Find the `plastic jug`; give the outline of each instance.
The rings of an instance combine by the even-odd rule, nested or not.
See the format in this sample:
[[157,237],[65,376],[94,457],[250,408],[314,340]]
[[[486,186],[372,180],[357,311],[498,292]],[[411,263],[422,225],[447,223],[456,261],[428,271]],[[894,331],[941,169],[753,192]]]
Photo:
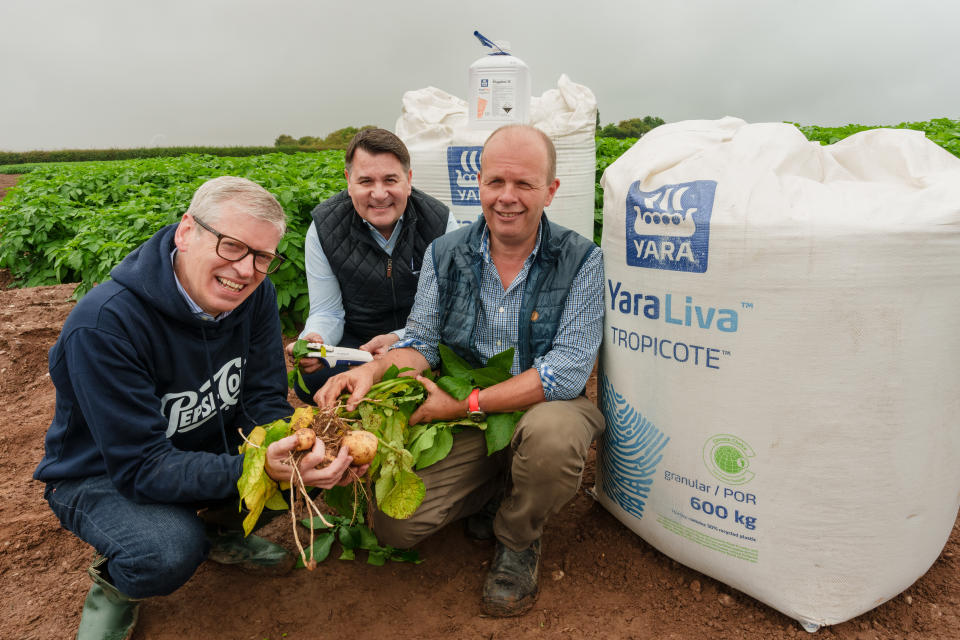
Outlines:
[[493,129],[506,124],[521,124],[529,122],[530,93],[531,89],[529,68],[523,61],[509,53],[509,43],[490,41],[475,30],[474,34],[484,46],[492,48],[492,52],[471,64],[469,68],[469,92],[468,115],[470,129]]

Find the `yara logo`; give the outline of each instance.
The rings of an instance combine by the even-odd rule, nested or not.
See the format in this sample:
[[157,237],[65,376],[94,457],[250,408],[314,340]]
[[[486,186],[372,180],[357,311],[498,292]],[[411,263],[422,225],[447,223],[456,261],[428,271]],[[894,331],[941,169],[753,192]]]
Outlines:
[[478,174],[480,170],[480,155],[482,150],[481,146],[460,147],[452,146],[447,148],[447,162],[451,193],[452,204],[460,206],[479,206]]
[[658,189],[650,192],[640,191],[640,181],[634,182],[629,188],[626,199],[626,263],[631,266],[702,273],[706,271],[709,245],[709,229],[716,187],[716,181],[703,180],[662,186]]
[[161,412],[168,416],[167,438],[171,437],[177,432],[183,433],[199,427],[212,417],[216,411],[218,398],[221,407],[225,408],[237,405],[241,374],[241,358],[238,357],[228,362],[212,376],[217,390],[211,390],[211,381],[207,381],[196,391],[186,391],[165,394],[161,399]]

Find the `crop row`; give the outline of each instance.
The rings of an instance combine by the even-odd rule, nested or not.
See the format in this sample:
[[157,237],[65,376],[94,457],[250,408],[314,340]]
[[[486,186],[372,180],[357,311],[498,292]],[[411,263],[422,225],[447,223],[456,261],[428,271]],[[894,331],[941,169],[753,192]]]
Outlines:
[[70,282],[81,282],[75,294],[78,298],[97,283],[105,280],[111,270],[128,252],[151,236],[159,228],[180,219],[194,192],[205,180],[222,175],[236,175],[252,179],[273,193],[286,211],[289,229],[277,249],[289,259],[271,277],[278,290],[278,301],[287,331],[305,318],[309,305],[304,270],[303,244],[313,206],[344,188],[343,151],[324,151],[316,153],[275,154],[238,158],[192,155],[170,158],[107,162],[89,162],[38,168],[22,177],[0,206],[0,267],[9,268],[18,286],[36,286]]

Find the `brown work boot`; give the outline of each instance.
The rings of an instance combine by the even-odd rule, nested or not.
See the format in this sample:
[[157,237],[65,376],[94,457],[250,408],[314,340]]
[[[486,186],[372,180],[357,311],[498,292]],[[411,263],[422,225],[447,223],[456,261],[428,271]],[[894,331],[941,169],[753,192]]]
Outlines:
[[541,550],[541,544],[538,538],[527,549],[517,552],[510,549],[498,540],[493,562],[488,572],[483,589],[482,602],[482,611],[488,615],[496,617],[507,617],[520,615],[528,611],[536,601],[539,588],[538,582]]

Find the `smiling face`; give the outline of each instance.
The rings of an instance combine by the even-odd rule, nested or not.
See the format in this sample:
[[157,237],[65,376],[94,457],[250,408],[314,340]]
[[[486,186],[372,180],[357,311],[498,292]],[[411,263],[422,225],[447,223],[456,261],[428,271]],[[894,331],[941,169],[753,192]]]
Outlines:
[[[212,233],[200,227],[189,214],[184,214],[176,231],[175,240],[178,250],[174,266],[177,277],[189,296],[207,313],[213,316],[234,309],[249,297],[266,276],[253,268],[254,255],[249,254],[240,260],[232,262],[217,256],[217,237]],[[219,215],[210,226],[221,233],[240,240],[256,251],[275,253],[281,237],[280,231],[274,224],[252,216],[230,202],[219,205]]]
[[526,128],[519,127],[505,129],[495,134],[484,146],[481,171],[479,175],[479,195],[484,217],[490,232],[492,250],[507,247],[530,249],[535,245],[537,229],[545,207],[549,206],[559,185],[557,178],[549,179],[549,163],[546,145],[540,135]]
[[357,213],[379,231],[385,238],[389,238],[397,221],[404,212],[411,189],[412,171],[405,170],[399,159],[391,153],[372,154],[363,149],[357,148],[349,171],[345,170],[348,185],[347,189]]

